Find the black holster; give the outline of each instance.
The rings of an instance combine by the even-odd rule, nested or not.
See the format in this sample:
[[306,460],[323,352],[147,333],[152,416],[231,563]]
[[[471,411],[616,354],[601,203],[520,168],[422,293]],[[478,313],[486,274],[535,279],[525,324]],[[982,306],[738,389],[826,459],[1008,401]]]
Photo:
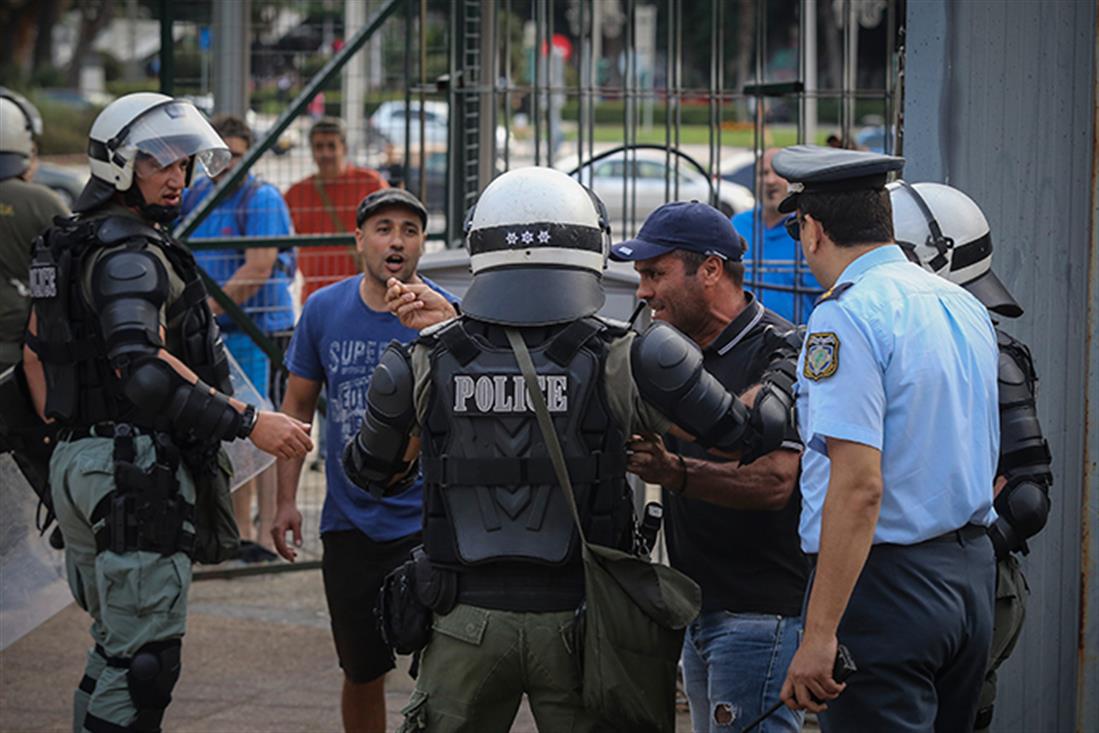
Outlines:
[[163,555],[170,555],[180,551],[192,557],[194,545],[194,534],[184,529],[184,521],[194,522],[194,507],[181,497],[176,476],[180,463],[179,452],[166,433],[153,434],[156,456],[156,462],[146,470],[135,465],[134,430],[129,424],[117,424],[114,429],[115,489],[101,500],[92,513],[92,522],[97,523],[101,518],[107,520],[96,533],[97,552],[111,551],[119,554],[136,550],[157,552]]
[[457,602],[457,573],[433,565],[421,546],[412,550],[410,559],[387,575],[380,590],[375,610],[382,639],[398,654],[412,654],[424,648],[430,639],[433,613],[448,614]]

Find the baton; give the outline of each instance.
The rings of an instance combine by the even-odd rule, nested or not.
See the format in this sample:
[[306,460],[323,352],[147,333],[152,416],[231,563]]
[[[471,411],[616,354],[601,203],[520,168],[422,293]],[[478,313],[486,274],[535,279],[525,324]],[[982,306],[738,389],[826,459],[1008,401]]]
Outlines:
[[[837,653],[832,676],[834,681],[841,683],[845,682],[853,673],[857,671],[857,667],[848,649],[844,645],[838,644]],[[783,703],[780,699],[746,726],[740,730],[740,733],[746,733],[757,726],[781,707]],[[814,696],[813,696],[814,701],[821,702]]]

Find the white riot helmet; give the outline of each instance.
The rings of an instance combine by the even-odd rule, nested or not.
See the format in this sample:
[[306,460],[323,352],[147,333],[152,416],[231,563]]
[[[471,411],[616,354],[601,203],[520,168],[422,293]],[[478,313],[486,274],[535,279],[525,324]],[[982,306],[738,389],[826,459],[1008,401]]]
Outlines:
[[38,110],[23,96],[4,87],[0,87],[0,180],[19,176],[26,170],[34,153],[34,139],[42,134],[42,121]]
[[[89,134],[88,155],[92,178],[74,207],[74,211],[84,211],[103,205],[116,191],[127,192],[133,183],[135,162],[140,155],[150,156],[159,166],[166,166],[183,158],[193,158],[194,164],[200,164],[211,177],[216,176],[230,160],[230,153],[226,145],[203,116],[191,103],[155,93],[134,93],[110,103],[97,117]],[[195,166],[193,163],[188,170],[188,185]]]
[[991,269],[993,249],[989,224],[978,205],[964,193],[950,186],[937,183],[909,184],[901,179],[887,185],[892,203],[895,241],[920,265],[931,272],[966,288],[990,310],[1006,317],[1019,317],[1023,310]]
[[462,302],[462,312],[478,320],[506,325],[544,325],[568,322],[594,314],[602,307],[605,299],[602,282],[610,244],[610,229],[605,207],[595,194],[561,171],[540,167],[527,167],[506,172],[488,184],[468,216],[465,228],[474,279]]

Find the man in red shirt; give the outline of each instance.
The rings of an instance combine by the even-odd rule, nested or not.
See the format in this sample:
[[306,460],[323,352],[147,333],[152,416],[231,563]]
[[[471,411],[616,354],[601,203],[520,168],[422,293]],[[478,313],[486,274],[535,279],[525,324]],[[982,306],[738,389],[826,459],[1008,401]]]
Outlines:
[[[309,139],[317,173],[294,184],[285,196],[297,234],[348,234],[356,229],[355,214],[359,202],[370,193],[389,186],[376,170],[352,166],[347,161],[346,127],[340,118],[323,117],[311,127]],[[359,273],[361,269],[356,261],[353,246],[310,247],[299,249],[298,266],[305,280],[302,295],[302,303],[317,289]]]

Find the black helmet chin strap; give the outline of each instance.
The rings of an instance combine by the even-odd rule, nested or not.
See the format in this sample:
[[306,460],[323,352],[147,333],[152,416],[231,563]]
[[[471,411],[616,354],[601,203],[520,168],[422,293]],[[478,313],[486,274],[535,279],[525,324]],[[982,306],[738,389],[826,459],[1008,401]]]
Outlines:
[[[945,254],[954,247],[954,240],[943,235],[941,228],[927,204],[917,190],[905,180],[901,179],[897,182],[907,191],[924,217],[930,233],[925,245],[935,248],[937,255],[928,263],[934,272],[938,272],[949,263]],[[915,256],[915,243],[897,242],[905,251],[910,260]],[[915,261],[919,264],[918,257]]]
[[167,225],[179,217],[181,209],[181,205],[169,206],[147,203],[135,181],[123,195],[126,204],[138,209],[143,218],[151,222]]

